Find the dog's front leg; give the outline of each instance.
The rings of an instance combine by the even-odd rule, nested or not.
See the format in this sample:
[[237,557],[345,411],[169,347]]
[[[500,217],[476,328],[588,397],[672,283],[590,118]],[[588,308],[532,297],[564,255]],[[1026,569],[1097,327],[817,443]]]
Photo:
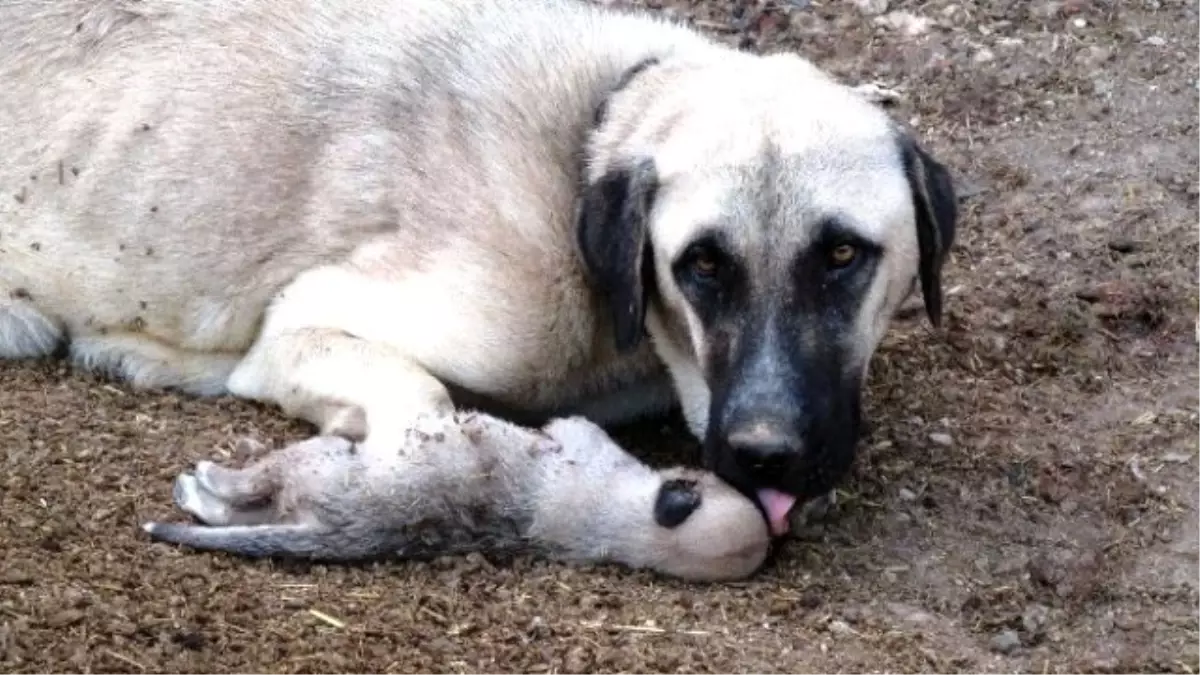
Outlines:
[[453,414],[453,405],[446,387],[423,368],[389,345],[358,338],[338,329],[302,328],[261,337],[229,377],[228,388],[234,395],[279,405],[286,414],[309,421],[318,427],[322,435],[337,435],[363,441],[361,448],[395,449],[402,446],[406,434],[416,417],[423,414]]

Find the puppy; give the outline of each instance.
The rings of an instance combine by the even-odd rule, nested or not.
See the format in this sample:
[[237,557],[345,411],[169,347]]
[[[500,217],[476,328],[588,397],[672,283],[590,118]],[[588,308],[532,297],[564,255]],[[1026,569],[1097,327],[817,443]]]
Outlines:
[[538,431],[478,413],[420,417],[403,444],[391,453],[357,451],[353,441],[327,435],[291,445],[237,470],[203,461],[177,479],[173,496],[180,507],[208,525],[146,523],[145,530],[156,540],[256,557],[276,556],[328,561],[349,561],[392,556],[409,559],[470,552],[503,553],[531,552],[556,559],[588,563],[616,563],[695,581],[734,580],[752,575],[766,559],[770,539],[766,522],[754,503],[709,472],[679,468],[655,471],[622,450],[601,428],[579,416],[555,420]]

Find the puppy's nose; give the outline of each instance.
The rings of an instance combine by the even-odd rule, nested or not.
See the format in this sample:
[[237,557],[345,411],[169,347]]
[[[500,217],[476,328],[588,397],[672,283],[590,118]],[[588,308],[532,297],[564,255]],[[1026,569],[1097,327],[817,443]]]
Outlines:
[[789,464],[802,454],[803,444],[798,434],[789,432],[776,425],[765,423],[756,423],[733,431],[727,435],[727,441],[740,468],[757,481],[769,483],[780,478],[780,474],[786,471]]

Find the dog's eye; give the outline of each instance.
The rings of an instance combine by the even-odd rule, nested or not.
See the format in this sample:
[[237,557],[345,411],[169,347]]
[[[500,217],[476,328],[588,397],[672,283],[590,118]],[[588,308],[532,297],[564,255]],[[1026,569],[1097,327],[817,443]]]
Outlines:
[[842,269],[847,267],[851,264],[858,258],[859,252],[855,245],[843,243],[836,246],[830,250],[829,259],[831,266],[836,269]]
[[698,278],[709,279],[716,277],[720,269],[719,259],[709,251],[698,251],[693,257],[691,261],[691,268],[693,272]]
[[711,294],[729,291],[732,285],[737,281],[739,267],[736,260],[717,242],[708,237],[694,242],[677,258],[672,267],[676,280],[687,292],[700,295],[692,298],[694,301],[718,299]]

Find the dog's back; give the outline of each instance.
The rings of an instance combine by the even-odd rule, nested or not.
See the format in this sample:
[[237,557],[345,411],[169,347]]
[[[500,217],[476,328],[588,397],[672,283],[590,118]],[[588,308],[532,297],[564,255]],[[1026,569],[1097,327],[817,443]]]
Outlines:
[[[657,21],[632,20],[567,0],[279,0],[110,0],[52,3],[17,0],[0,5],[0,128],[5,129],[5,151],[0,156],[0,184],[17,198],[0,200],[0,299],[0,334],[0,356],[32,356],[69,334],[75,360],[146,386],[176,386],[203,394],[223,391],[228,374],[256,337],[267,303],[304,271],[340,263],[392,287],[386,300],[409,320],[480,288],[519,289],[530,296],[517,303],[508,293],[472,304],[471,324],[496,331],[488,361],[505,364],[539,351],[547,330],[577,334],[580,352],[590,349],[596,328],[571,242],[570,219],[578,186],[579,149],[605,86],[638,53],[672,44],[704,48],[700,37]],[[524,403],[559,403],[553,384],[592,355],[564,351],[561,361],[526,367],[530,381],[489,385],[486,365],[446,357],[481,353],[474,343],[450,346],[474,333],[431,319],[428,329],[447,332],[397,346],[441,375]],[[345,291],[332,309],[310,303],[311,322],[346,323],[338,308],[375,301],[357,287]],[[409,298],[409,278],[432,270],[439,278]],[[371,325],[361,332],[378,333],[395,327]],[[545,315],[547,306],[564,308],[556,318]]]

